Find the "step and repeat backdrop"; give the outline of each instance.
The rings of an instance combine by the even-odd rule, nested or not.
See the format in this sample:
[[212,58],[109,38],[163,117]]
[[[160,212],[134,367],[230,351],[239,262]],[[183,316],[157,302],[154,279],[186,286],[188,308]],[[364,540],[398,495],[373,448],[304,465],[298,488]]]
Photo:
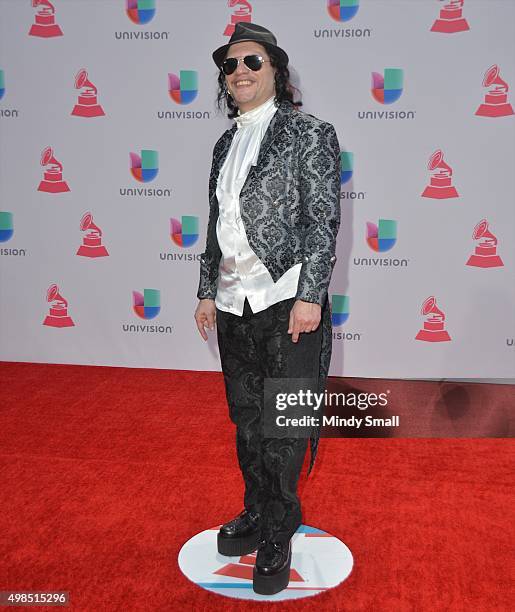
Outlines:
[[515,378],[515,109],[514,0],[26,0],[0,0],[0,356],[1,360],[201,370],[219,370],[215,334],[204,344],[194,323],[200,254],[204,249],[208,209],[208,179],[214,142],[233,123],[215,107],[217,71],[210,53],[229,38],[237,21],[249,21],[269,27],[290,56],[292,79],[302,93],[303,110],[334,124],[340,140],[342,224],[330,293],[334,330],[331,375],[411,378]]

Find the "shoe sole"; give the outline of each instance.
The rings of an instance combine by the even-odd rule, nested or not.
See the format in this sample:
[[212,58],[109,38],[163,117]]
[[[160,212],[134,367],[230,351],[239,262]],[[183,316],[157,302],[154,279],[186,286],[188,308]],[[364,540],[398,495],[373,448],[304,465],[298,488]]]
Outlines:
[[233,538],[225,537],[218,533],[217,541],[218,553],[225,556],[240,556],[248,554],[255,551],[258,547],[260,533],[258,531],[255,533],[245,537]]
[[253,579],[253,588],[254,592],[264,595],[273,595],[285,589],[289,583],[291,559],[290,562],[281,571],[276,574],[268,576],[259,573],[254,566]]

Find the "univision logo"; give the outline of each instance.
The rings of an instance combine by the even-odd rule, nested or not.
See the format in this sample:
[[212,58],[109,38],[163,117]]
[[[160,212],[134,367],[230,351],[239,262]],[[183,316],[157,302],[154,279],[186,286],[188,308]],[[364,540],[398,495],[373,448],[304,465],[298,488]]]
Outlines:
[[366,240],[369,247],[376,252],[383,252],[388,251],[393,248],[397,240],[397,222],[393,220],[383,219],[379,219],[378,223],[366,222],[367,230]]
[[[131,22],[139,26],[148,24],[154,18],[156,11],[155,4],[155,0],[126,0],[126,13]],[[170,35],[170,31],[157,31],[140,30],[136,31],[115,31],[115,38],[119,40],[168,40]]]
[[182,252],[160,252],[160,260],[164,261],[183,262],[199,262],[202,254],[199,253],[186,252],[182,249],[190,247],[197,243],[199,236],[199,219],[197,216],[183,215],[180,219],[170,218],[169,235],[171,242],[175,245],[179,247]]
[[141,150],[141,155],[131,152],[129,153],[130,159],[130,170],[133,177],[140,182],[149,182],[153,180],[157,177],[159,169],[158,156],[158,152],[155,150]]
[[[19,111],[16,109],[0,109],[0,117],[10,118],[19,116]],[[0,100],[2,100],[5,95],[6,91],[5,82],[5,75],[4,70],[0,69]]]
[[377,72],[372,72],[372,95],[375,100],[382,104],[390,104],[397,101],[401,97],[403,90],[403,70],[398,68],[385,68],[383,76]]
[[161,309],[160,304],[160,291],[155,289],[144,289],[143,294],[137,291],[133,291],[133,309],[136,315],[141,318],[146,320],[154,318],[158,315]]
[[343,22],[351,20],[357,13],[359,9],[359,0],[327,0],[327,10],[332,19],[339,22]]
[[[404,73],[403,69],[397,68],[385,68],[383,74],[376,72],[372,72],[372,80],[371,93],[374,100],[382,105],[387,105],[392,104],[398,101],[404,90]],[[358,119],[415,119],[415,111],[358,111]]]
[[[197,98],[199,89],[198,86],[198,73],[194,70],[180,70],[178,74],[172,73],[168,73],[168,83],[167,88],[168,94],[175,104],[182,106],[189,105]],[[191,110],[185,111],[186,110],[176,111],[165,110],[156,112],[158,119],[210,119],[211,115],[210,111]]]
[[351,179],[353,175],[354,153],[346,151],[340,151],[340,182],[342,186]]
[[[140,155],[134,152],[129,152],[130,164],[130,173],[135,180],[142,183],[148,183],[154,180],[157,176],[159,172],[159,162],[158,151],[154,150],[142,150]],[[121,196],[136,196],[159,197],[171,197],[171,188],[157,188],[138,187],[134,188],[126,187],[122,187],[118,190]]]
[[14,233],[13,222],[13,214],[10,212],[0,212],[0,242],[6,242],[11,239]]
[[[0,211],[0,243],[7,242],[11,239],[14,233],[13,214],[12,212]],[[0,248],[0,255],[5,256],[26,256],[26,249],[10,248]]]
[[331,300],[331,309],[332,323],[333,327],[337,327],[342,325],[348,320],[349,316],[349,296],[336,294],[333,294]]
[[[340,151],[340,184],[342,186],[349,182],[353,177],[354,157],[354,153],[347,151]],[[343,199],[357,200],[365,198],[365,192],[359,191],[361,192],[341,190],[340,193],[340,198]]]
[[349,304],[349,296],[338,294],[333,294],[331,297],[331,319],[333,330],[332,336],[333,340],[348,341],[361,341],[361,332],[343,331],[334,331],[334,329],[345,324],[349,318],[350,313]]
[[[159,314],[161,309],[160,302],[160,291],[156,289],[144,289],[142,293],[137,291],[133,291],[133,310],[137,317],[141,319],[147,320],[155,318]],[[164,333],[168,334],[172,333],[172,326],[160,324],[149,325],[143,324],[122,324],[123,332],[149,333]]]
[[[377,223],[369,222],[366,223],[366,243],[372,250],[378,253],[383,253],[392,249],[395,245],[397,241],[397,221],[386,219],[379,219]],[[354,257],[353,261],[354,265],[376,267],[374,266],[389,267],[404,267],[408,265],[408,259],[388,258],[382,258],[378,257],[366,258]]]
[[182,248],[186,247],[190,247],[197,242],[199,235],[199,221],[197,216],[190,216],[186,215],[181,217],[181,221],[174,218],[170,218],[170,237],[173,243]]
[[[359,0],[327,0],[326,10],[330,17],[335,21],[339,23],[350,21],[356,16],[359,8]],[[370,38],[372,30],[369,28],[320,28],[314,30],[314,38]]]
[[126,0],[126,13],[130,20],[137,25],[147,24],[154,18],[156,11],[155,4],[155,0]]
[[169,89],[169,94],[172,100],[178,104],[184,105],[189,104],[196,99],[198,92],[198,76],[197,71],[191,70],[180,70],[179,75],[172,73],[168,73]]

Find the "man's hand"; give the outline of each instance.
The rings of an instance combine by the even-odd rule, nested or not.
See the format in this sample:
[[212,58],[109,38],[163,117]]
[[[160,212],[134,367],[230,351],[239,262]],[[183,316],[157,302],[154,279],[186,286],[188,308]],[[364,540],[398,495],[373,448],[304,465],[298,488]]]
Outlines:
[[215,301],[212,299],[201,299],[196,309],[194,316],[199,333],[206,342],[208,338],[205,328],[207,327],[212,331],[215,329],[216,311]]
[[288,333],[292,335],[292,342],[298,342],[299,334],[304,332],[308,333],[317,329],[321,319],[321,306],[318,304],[307,302],[300,300],[296,300],[290,312]]

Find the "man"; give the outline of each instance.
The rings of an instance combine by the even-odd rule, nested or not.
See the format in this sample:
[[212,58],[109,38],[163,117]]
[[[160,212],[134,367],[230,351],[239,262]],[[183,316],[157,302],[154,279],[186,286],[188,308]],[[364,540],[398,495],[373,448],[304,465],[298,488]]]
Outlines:
[[[277,44],[276,38],[268,29],[253,23],[238,23],[229,41],[212,54],[220,72],[218,101],[226,104],[235,123],[215,144],[209,184],[209,217],[205,252],[201,255],[199,303],[194,316],[201,336],[207,341],[206,328],[214,330],[216,321],[219,350],[231,420],[235,423],[237,454],[245,485],[244,510],[236,518],[223,525],[218,534],[218,552],[223,555],[244,555],[258,549],[252,586],[257,593],[274,594],[288,585],[291,560],[291,538],[302,522],[297,484],[307,447],[307,438],[269,438],[263,436],[263,391],[265,378],[309,378],[318,380],[318,391],[323,391],[330,361],[332,331],[327,292],[335,260],[335,244],[340,222],[339,193],[340,181],[338,140],[333,126],[298,110],[293,103],[293,88],[289,82],[288,55]],[[311,434],[311,469],[315,457],[320,429]]]

